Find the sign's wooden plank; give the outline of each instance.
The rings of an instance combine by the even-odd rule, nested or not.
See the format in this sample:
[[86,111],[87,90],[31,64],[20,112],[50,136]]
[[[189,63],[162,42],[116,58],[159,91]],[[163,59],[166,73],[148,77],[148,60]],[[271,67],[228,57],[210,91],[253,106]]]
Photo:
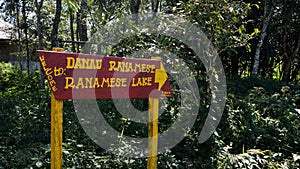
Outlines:
[[75,99],[112,98],[150,98],[171,97],[172,93],[169,81],[168,80],[167,75],[163,67],[162,61],[158,60],[110,57],[102,56],[62,52],[38,51],[39,58],[49,84],[57,100]]

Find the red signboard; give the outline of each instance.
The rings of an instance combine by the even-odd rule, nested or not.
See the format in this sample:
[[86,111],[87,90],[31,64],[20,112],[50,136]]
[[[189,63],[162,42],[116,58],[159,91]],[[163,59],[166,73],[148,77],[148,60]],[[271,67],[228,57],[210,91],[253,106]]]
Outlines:
[[172,95],[170,84],[168,80],[167,75],[163,67],[162,61],[158,60],[124,58],[122,58],[82,54],[63,52],[38,51],[39,58],[49,84],[54,95],[59,100],[75,99],[126,98],[150,98],[171,97]]

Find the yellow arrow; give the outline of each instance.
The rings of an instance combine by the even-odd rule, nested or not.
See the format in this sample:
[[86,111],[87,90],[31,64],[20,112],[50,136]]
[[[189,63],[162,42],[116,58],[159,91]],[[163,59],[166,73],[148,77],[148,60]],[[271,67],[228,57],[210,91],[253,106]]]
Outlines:
[[168,78],[167,74],[165,70],[162,62],[160,62],[160,69],[156,69],[155,72],[155,83],[159,83],[158,90],[161,90],[162,86],[164,85]]

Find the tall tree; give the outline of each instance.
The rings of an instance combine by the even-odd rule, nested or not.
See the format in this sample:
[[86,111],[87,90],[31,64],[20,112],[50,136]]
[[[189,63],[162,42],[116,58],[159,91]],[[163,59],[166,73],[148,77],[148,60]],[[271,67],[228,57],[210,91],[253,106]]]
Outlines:
[[20,55],[21,51],[21,38],[20,23],[20,14],[19,1],[17,0],[15,1],[16,17],[17,33],[17,44],[18,48],[17,55],[20,59],[19,62],[20,60],[20,77],[22,77],[23,68],[22,65],[23,57]]
[[72,47],[72,51],[75,52],[76,52],[75,45],[74,41],[75,41],[74,26],[74,14],[72,10],[70,9],[69,11],[70,15],[69,13],[70,17],[70,32],[71,30],[70,34],[71,32]]
[[283,65],[283,78],[282,78],[285,82],[289,82],[291,79],[292,65],[297,55],[299,55],[300,41],[300,28],[298,27],[293,27],[298,24],[299,26],[299,19],[295,21],[295,16],[297,15],[295,10],[299,10],[299,2],[297,5],[297,1],[291,0],[284,0],[283,2],[282,21],[283,25],[282,34],[283,57],[284,64]]
[[[259,35],[259,40],[257,45],[255,53],[253,66],[252,70],[252,74],[253,76],[257,76],[259,70],[260,56],[261,49],[263,45],[265,37],[266,37],[267,33],[267,29],[268,27],[273,14],[275,3],[275,1],[273,0],[272,3],[268,3],[267,0],[264,0],[264,11],[262,27],[260,37]],[[270,8],[268,11],[268,4],[270,4]]]
[[36,11],[36,15],[37,19],[36,24],[37,28],[38,42],[38,49],[41,50],[43,49],[43,43],[42,28],[41,13],[41,8],[42,10],[44,0],[40,0],[40,2],[37,1],[39,0],[35,0],[34,2]]
[[133,21],[136,22],[137,22],[138,18],[138,13],[140,8],[141,2],[141,0],[131,0],[130,3],[130,10],[132,14],[135,14],[133,18]]
[[159,2],[160,4],[159,0],[151,0],[151,3],[152,11],[156,13],[157,11],[158,13]]
[[61,16],[62,4],[62,0],[56,0],[56,10],[55,17],[53,23],[52,31],[51,36],[51,43],[52,47],[57,47],[59,45],[58,42],[58,34],[59,24],[61,20]]
[[25,52],[27,64],[27,71],[29,75],[30,72],[30,65],[31,60],[29,48],[28,34],[28,30],[27,15],[27,4],[26,0],[23,0],[22,3],[22,18],[23,16],[22,25],[23,29],[24,27],[25,41]]
[[76,52],[75,44],[74,40],[75,42],[75,38],[74,23],[75,20],[74,13],[75,15],[79,8],[79,7],[76,1],[72,0],[66,0],[67,8],[68,8],[67,12],[69,13],[69,21],[70,21],[69,23],[71,36],[72,46],[71,48],[73,52]]
[[[41,10],[43,5],[43,1],[45,0],[41,0],[39,3],[38,0],[35,0],[34,2],[36,11],[37,21],[37,26],[38,42],[38,49],[41,50],[43,49],[43,44],[42,29],[41,14]],[[40,66],[40,88],[44,88],[45,75],[44,74],[42,70],[42,66]]]
[[131,0],[130,3],[130,9],[132,14],[137,14],[139,11],[140,6],[141,2],[141,0]]
[[[87,2],[86,0],[82,0],[81,3],[79,11],[77,13],[77,28],[78,36],[80,41],[86,42],[88,41],[87,24],[87,13],[88,7]],[[85,46],[82,52],[85,53],[89,53],[89,47],[87,46]],[[89,44],[84,44],[87,45]]]

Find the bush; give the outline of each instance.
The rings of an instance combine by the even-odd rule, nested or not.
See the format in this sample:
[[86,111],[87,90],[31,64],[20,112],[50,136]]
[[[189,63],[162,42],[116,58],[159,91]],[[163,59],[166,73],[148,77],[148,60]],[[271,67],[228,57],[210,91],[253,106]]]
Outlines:
[[12,64],[8,63],[0,62],[0,89],[1,93],[5,91],[7,89],[15,85],[19,78],[18,70],[14,68]]
[[[222,121],[214,135],[203,144],[199,144],[198,137],[208,108],[205,104],[201,105],[196,123],[185,139],[172,149],[158,156],[158,168],[285,168],[299,168],[300,136],[299,113],[295,111],[297,101],[300,92],[298,84],[286,86],[281,82],[252,78],[247,79],[234,79],[229,81],[226,109],[223,115]],[[49,168],[50,164],[50,90],[46,84],[46,89],[39,89],[39,72],[28,75],[24,73],[21,79],[18,75],[18,71],[6,64],[1,64],[1,70],[8,69],[0,73],[0,77],[7,77],[11,78],[8,84],[7,78],[1,78],[0,109],[0,168]],[[93,142],[84,132],[75,114],[72,101],[64,101],[63,144],[63,167],[70,168],[145,168],[147,164],[147,158],[135,159],[115,155],[105,151]],[[133,136],[137,134],[142,137],[147,136],[147,130],[146,125],[136,124],[129,120],[122,117],[115,109],[110,99],[97,102],[103,110],[108,122],[120,131],[124,130],[125,135]],[[176,113],[166,113],[159,118],[162,125],[161,130],[166,130],[176,118]],[[139,107],[142,111],[146,105],[143,100],[132,100],[138,105],[144,105]],[[205,92],[201,91],[202,101],[206,102],[210,98],[205,96]],[[176,99],[172,99],[172,104],[176,105]],[[126,146],[127,142],[121,142]]]
[[228,151],[231,147],[227,146],[229,147],[223,147],[218,158],[218,168],[221,169],[230,169],[234,168],[239,169],[241,168],[246,169],[254,169],[252,168],[261,169],[273,169],[284,168],[295,169],[300,167],[299,162],[293,159],[284,159],[282,153],[275,153],[269,150],[265,150],[263,151],[259,149],[253,149],[247,150],[247,152],[239,154],[232,154]]
[[[296,110],[296,104],[295,104],[297,89],[298,89],[295,85],[285,86],[280,81],[277,86],[275,81],[267,81],[261,80],[265,83],[257,82],[261,79],[251,79],[255,81],[244,86],[257,86],[249,90],[239,91],[240,87],[234,88],[230,88],[237,91],[229,91],[226,109],[223,116],[223,120],[218,131],[221,136],[217,139],[222,143],[219,148],[223,151],[218,153],[219,165],[226,168],[226,166],[235,166],[235,168],[243,168],[243,166],[247,166],[246,163],[257,165],[261,168],[268,166],[270,166],[265,168],[277,168],[281,166],[280,168],[289,163],[290,166],[296,166],[296,161],[292,158],[300,152],[300,115]],[[280,158],[269,158],[271,154],[276,156],[280,153]],[[253,149],[259,154],[255,154],[247,152]],[[241,98],[240,91],[245,96]],[[242,80],[239,84],[245,84]],[[268,86],[267,90],[262,86]],[[244,80],[249,83],[249,79]],[[269,87],[268,83],[273,83]],[[264,155],[267,151],[269,155]],[[269,160],[269,163],[264,162]]]

